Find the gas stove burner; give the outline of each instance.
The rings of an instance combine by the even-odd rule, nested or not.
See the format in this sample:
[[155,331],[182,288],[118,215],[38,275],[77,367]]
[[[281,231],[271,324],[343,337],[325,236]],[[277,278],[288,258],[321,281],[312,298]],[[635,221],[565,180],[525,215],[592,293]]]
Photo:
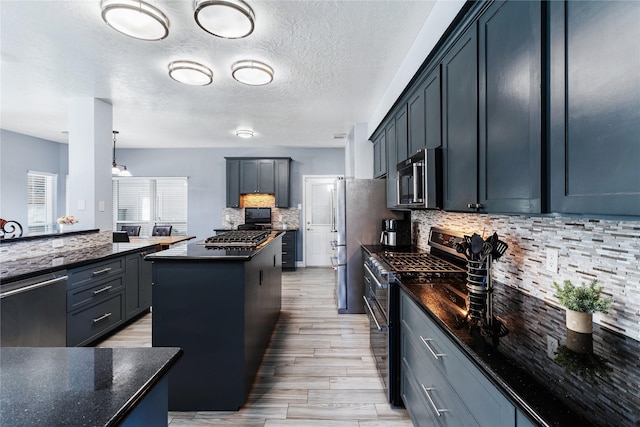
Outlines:
[[452,273],[465,273],[465,270],[449,262],[434,256],[428,253],[414,253],[392,252],[385,252],[382,256],[383,260],[396,272],[402,275],[407,274],[411,275],[422,274],[444,275]]
[[233,230],[205,239],[204,246],[214,249],[251,249],[255,248],[266,241],[269,238],[270,232],[268,231],[244,230]]

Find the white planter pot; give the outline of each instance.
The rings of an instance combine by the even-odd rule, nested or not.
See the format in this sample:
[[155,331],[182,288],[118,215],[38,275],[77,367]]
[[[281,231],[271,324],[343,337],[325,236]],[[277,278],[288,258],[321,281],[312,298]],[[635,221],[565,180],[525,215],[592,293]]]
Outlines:
[[576,332],[590,334],[593,330],[592,323],[593,325],[593,318],[592,313],[585,313],[567,309],[566,312],[566,327],[571,330]]

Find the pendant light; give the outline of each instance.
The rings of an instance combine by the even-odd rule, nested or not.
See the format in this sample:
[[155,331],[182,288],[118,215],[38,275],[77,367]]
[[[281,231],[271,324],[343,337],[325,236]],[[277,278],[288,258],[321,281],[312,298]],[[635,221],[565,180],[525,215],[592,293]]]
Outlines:
[[112,28],[121,33],[134,38],[151,41],[157,40],[161,40],[167,37],[169,32],[169,21],[162,11],[155,7],[141,0],[102,0],[101,5],[103,20]]
[[228,39],[237,39],[246,37],[253,32],[255,25],[255,16],[253,10],[248,4],[241,0],[195,0],[194,5],[194,18],[199,26],[207,32],[215,36]]
[[[126,165],[118,165],[116,162],[116,157],[115,153],[116,147],[116,137],[119,131],[113,131],[113,148],[112,171],[112,175],[121,176],[133,176],[127,169]],[[122,167],[122,169],[119,168]]]

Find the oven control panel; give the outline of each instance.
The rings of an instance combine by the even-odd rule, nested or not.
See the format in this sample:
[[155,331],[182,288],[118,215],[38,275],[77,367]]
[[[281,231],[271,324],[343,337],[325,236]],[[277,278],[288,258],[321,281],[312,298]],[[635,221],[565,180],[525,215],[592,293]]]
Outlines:
[[454,255],[459,256],[456,250],[456,245],[459,243],[463,243],[465,239],[464,235],[455,233],[450,231],[436,228],[432,227],[430,231],[429,241],[429,245],[436,248]]

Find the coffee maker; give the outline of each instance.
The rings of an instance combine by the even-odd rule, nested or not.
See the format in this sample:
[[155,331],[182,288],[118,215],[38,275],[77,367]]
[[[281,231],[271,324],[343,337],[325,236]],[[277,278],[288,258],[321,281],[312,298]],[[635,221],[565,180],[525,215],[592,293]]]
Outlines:
[[386,219],[382,221],[382,230],[380,238],[380,244],[384,246],[397,248],[400,247],[411,247],[411,220]]

